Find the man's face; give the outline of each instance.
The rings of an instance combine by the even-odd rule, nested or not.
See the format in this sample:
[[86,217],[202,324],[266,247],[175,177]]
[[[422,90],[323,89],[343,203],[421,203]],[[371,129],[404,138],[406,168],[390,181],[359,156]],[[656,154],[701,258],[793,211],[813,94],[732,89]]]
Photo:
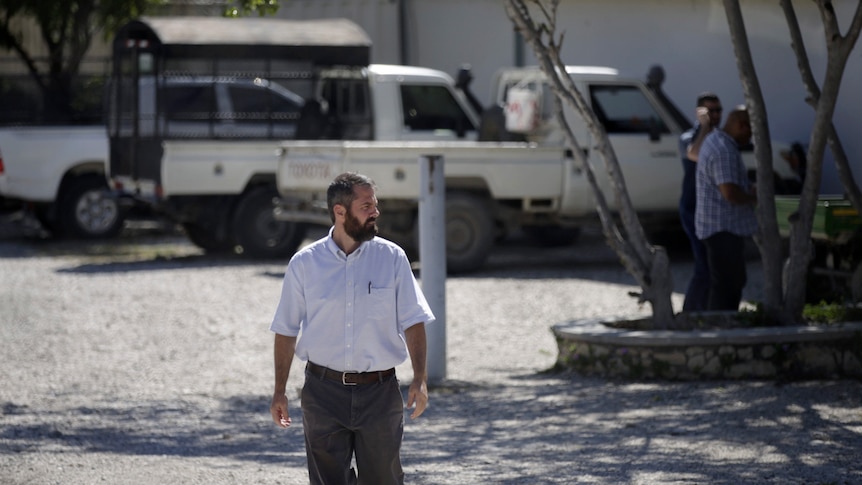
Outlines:
[[377,208],[377,200],[373,188],[358,186],[353,189],[356,196],[352,203],[350,208],[346,211],[344,225],[345,232],[355,241],[361,242],[370,240],[378,234],[378,228],[376,224],[376,220],[379,215],[379,211]]
[[738,145],[742,146],[747,145],[751,142],[752,132],[750,121],[750,119],[747,115],[741,117],[737,120],[735,129],[732,135]]
[[704,101],[704,106],[708,111],[709,120],[712,127],[716,127],[720,126],[721,119],[722,115],[722,107],[720,102],[706,100],[708,101]]

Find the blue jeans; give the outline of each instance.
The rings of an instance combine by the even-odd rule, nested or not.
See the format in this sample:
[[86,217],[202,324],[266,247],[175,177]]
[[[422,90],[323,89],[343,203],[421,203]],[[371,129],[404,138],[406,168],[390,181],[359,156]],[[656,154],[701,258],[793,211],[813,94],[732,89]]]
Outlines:
[[686,292],[682,311],[686,312],[703,311],[707,309],[710,284],[710,274],[707,256],[706,248],[702,241],[697,238],[695,231],[694,214],[688,214],[687,211],[681,210],[681,220],[682,226],[689,240],[694,260],[694,272],[689,282]]
[[728,232],[719,232],[703,240],[706,249],[710,273],[710,285],[708,305],[707,310],[725,310],[738,311],[743,291],[747,278],[744,253],[745,238]]

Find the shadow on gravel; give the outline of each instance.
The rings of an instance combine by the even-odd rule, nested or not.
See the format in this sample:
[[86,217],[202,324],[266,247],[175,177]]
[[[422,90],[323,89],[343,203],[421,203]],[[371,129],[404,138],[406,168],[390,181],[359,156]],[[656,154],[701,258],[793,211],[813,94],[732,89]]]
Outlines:
[[[253,260],[230,254],[206,254],[191,244],[181,232],[163,222],[131,221],[118,238],[104,241],[70,241],[53,239],[35,235],[0,219],[0,258],[57,257],[72,257],[76,259],[74,266],[61,269],[61,273],[90,274],[171,270],[175,269],[227,267],[262,264],[285,267],[289,258],[271,260]],[[537,279],[561,279],[572,278],[616,284],[637,286],[634,278],[622,267],[617,256],[606,244],[600,233],[595,230],[587,230],[574,244],[554,247],[543,246],[522,235],[514,235],[498,243],[493,249],[486,264],[481,270],[467,274],[451,274],[448,278],[505,278],[526,280]],[[686,246],[678,243],[673,245],[671,256],[672,267],[691,267],[691,257]],[[675,291],[684,292],[688,277],[687,273],[684,278],[674,278]],[[310,232],[307,242],[327,234],[325,230],[318,228]],[[266,276],[281,279],[284,273],[267,272]]]
[[[419,428],[409,432],[405,446],[409,451],[407,461],[423,469],[458,466],[478,483],[559,483],[559,478],[591,477],[591,483],[628,483],[654,474],[657,484],[669,479],[695,483],[761,483],[775,477],[803,479],[801,483],[844,483],[843,479],[862,480],[862,469],[854,457],[862,445],[858,428],[862,421],[858,415],[853,424],[830,420],[826,407],[860,407],[859,385],[837,382],[809,384],[818,388],[818,399],[810,401],[810,391],[800,396],[797,388],[781,388],[769,383],[626,384],[587,379],[529,375],[522,378],[525,385],[507,389],[487,387],[442,394],[432,392],[431,404]],[[770,463],[772,457],[786,457],[787,461]],[[774,483],[790,483],[780,479]]]
[[[175,270],[198,268],[246,267],[256,265],[287,265],[286,261],[274,260],[258,260],[252,261],[235,257],[224,257],[204,255],[189,255],[191,256],[168,257],[156,257],[152,259],[133,261],[116,261],[87,263],[68,268],[59,269],[58,273],[87,274],[129,272]],[[277,276],[283,279],[283,273],[279,274],[265,271],[264,276]]]
[[[159,455],[190,457],[219,457],[269,464],[290,464],[296,466],[305,466],[305,451],[301,428],[301,413],[299,409],[290,409],[295,426],[287,430],[277,429],[268,416],[269,399],[258,396],[233,396],[219,401],[217,409],[208,409],[198,398],[192,397],[176,401],[136,401],[127,407],[118,402],[106,403],[55,411],[49,416],[35,410],[8,403],[3,404],[4,423],[0,428],[0,453],[65,453],[70,450],[87,453],[104,453],[122,455]],[[25,422],[43,421],[40,425],[15,425],[17,415]],[[40,414],[37,419],[25,414]]]
[[[862,417],[844,421],[829,410],[860,407],[859,382],[833,381],[776,386],[771,383],[623,383],[548,375],[524,375],[512,385],[476,386],[461,382],[431,390],[431,406],[419,420],[407,419],[403,459],[421,483],[448,483],[437,475],[448,469],[464,479],[454,483],[560,483],[561,479],[588,476],[596,483],[623,483],[656,475],[658,483],[669,480],[700,483],[850,483],[862,479],[862,468],[857,459],[862,443],[858,430]],[[217,400],[209,396],[184,396],[176,401],[103,402],[87,406],[46,412],[4,403],[0,451],[7,454],[89,452],[128,455],[210,456],[268,464],[288,464],[301,467],[305,464],[300,411],[292,401],[293,428],[278,430],[268,419],[266,398],[243,394]],[[17,418],[26,423],[41,421],[41,425],[16,425]]]

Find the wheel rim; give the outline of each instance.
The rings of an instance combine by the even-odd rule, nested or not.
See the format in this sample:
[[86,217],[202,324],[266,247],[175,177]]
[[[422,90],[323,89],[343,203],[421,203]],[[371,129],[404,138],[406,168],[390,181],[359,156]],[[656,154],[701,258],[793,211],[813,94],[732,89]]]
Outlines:
[[255,221],[254,226],[256,231],[260,236],[266,248],[273,248],[277,247],[284,241],[289,239],[293,231],[293,223],[281,221],[275,219],[270,212],[265,211],[261,211]]
[[107,231],[115,224],[119,214],[117,206],[114,200],[104,197],[101,190],[93,190],[85,193],[78,201],[76,205],[75,212],[76,219],[82,228],[91,233],[98,233]]
[[462,218],[447,220],[446,229],[446,237],[447,251],[454,253],[461,253],[470,249],[474,242],[475,238],[473,226],[469,221]]

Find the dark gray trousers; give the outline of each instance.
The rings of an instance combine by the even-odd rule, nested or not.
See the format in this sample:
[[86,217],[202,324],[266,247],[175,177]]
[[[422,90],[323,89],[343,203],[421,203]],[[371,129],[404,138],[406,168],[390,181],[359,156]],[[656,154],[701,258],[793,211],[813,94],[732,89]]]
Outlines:
[[[400,448],[403,436],[404,418],[404,405],[398,381],[394,375],[375,383],[350,386],[306,372],[301,401],[310,483],[316,485],[403,485],[404,477],[400,459]],[[350,465],[355,455],[358,482]]]
[[710,278],[710,285],[707,310],[724,310],[737,311],[741,300],[743,290],[747,279],[744,250],[745,244],[745,238],[728,232],[719,232],[703,240],[707,254]]

